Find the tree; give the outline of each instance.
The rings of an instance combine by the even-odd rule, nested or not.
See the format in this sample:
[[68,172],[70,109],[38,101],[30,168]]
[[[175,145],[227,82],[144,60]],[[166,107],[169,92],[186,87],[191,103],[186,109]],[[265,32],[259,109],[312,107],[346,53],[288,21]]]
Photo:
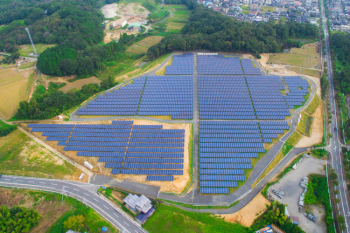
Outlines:
[[346,227],[345,220],[344,216],[340,215],[338,215],[337,218],[337,220],[341,229],[344,231],[346,230]]
[[82,231],[84,229],[84,225],[85,219],[82,215],[76,215],[68,218],[63,224],[66,229],[70,229],[76,231]]

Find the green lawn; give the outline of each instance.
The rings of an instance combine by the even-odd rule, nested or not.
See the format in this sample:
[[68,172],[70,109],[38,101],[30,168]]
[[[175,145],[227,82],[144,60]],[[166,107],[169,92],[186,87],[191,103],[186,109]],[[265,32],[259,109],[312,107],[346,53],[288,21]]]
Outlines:
[[[20,45],[21,49],[18,51],[20,52],[20,56],[25,56],[25,57],[32,53],[33,53],[33,49],[31,45],[31,44]],[[45,44],[39,43],[34,45],[38,54],[42,53],[42,52],[48,48],[56,46],[55,44]]]
[[296,130],[288,139],[285,143],[282,148],[282,151],[283,155],[287,155],[293,148],[300,139],[301,138],[301,134],[299,134]]
[[306,112],[310,115],[312,115],[316,110],[320,103],[320,100],[318,96],[319,95],[315,95],[313,99],[309,105],[305,110],[305,112]]
[[249,232],[248,228],[244,227],[239,224],[235,223],[229,223],[220,218],[214,216],[210,214],[204,213],[191,212],[187,211],[171,206],[160,204],[156,209],[155,213],[151,216],[143,226],[148,232],[153,233],[184,233],[182,232],[191,233],[221,233],[225,232],[236,233],[244,233]]

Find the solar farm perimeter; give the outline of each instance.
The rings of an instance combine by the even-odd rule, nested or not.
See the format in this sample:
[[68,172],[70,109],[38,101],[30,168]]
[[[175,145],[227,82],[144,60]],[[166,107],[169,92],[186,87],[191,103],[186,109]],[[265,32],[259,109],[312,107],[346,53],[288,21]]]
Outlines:
[[[182,122],[191,123],[199,121],[198,128],[193,129],[198,132],[199,164],[199,185],[201,194],[228,194],[232,188],[245,181],[250,170],[254,168],[254,164],[266,151],[263,144],[271,143],[289,129],[288,118],[293,110],[303,105],[308,98],[310,86],[308,81],[298,76],[281,77],[261,75],[260,69],[255,67],[251,60],[208,54],[188,54],[174,55],[172,65],[166,67],[165,76],[147,75],[134,79],[132,83],[125,85],[99,96],[77,111],[77,116],[118,116],[124,118],[139,116],[171,116],[173,123]],[[156,181],[173,182],[175,176],[183,176],[185,132],[180,129],[163,129],[161,125],[136,125],[131,121],[113,121],[111,125],[93,124],[32,124],[27,126],[34,132],[43,132],[41,136],[47,136],[46,140],[55,141],[67,151],[76,151],[78,156],[98,157],[98,162],[102,162],[106,168],[110,168],[112,174],[147,175],[147,181]],[[198,114],[198,119],[193,118]]]

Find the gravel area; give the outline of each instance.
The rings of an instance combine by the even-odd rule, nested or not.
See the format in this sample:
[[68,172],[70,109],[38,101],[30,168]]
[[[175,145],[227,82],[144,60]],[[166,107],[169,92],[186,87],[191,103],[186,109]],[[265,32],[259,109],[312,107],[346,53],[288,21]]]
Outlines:
[[[325,174],[323,165],[327,162],[324,160],[317,159],[313,157],[307,158],[305,157],[298,165],[296,170],[292,170],[285,175],[279,182],[272,186],[268,190],[268,195],[270,199],[276,200],[289,206],[287,208],[290,215],[293,216],[299,217],[299,226],[307,233],[321,233],[326,232],[326,226],[322,219],[324,218],[325,212],[324,207],[314,206],[309,206],[309,211],[318,218],[315,223],[305,217],[303,213],[299,212],[298,205],[300,196],[304,190],[300,185],[302,178],[311,174]],[[271,192],[273,188],[280,192],[284,192],[283,199],[281,199]]]

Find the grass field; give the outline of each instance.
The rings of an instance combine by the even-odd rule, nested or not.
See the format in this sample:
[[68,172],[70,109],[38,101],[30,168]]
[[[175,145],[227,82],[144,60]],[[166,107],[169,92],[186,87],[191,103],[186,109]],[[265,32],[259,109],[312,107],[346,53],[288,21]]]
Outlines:
[[16,175],[47,178],[64,179],[74,176],[79,177],[81,171],[76,169],[75,167],[57,156],[30,138],[18,129],[8,135],[0,138],[0,174]]
[[161,68],[157,71],[154,73],[157,75],[165,75],[166,67],[170,65],[172,65],[172,63],[173,57],[171,57],[167,63]]
[[[32,53],[33,53],[33,49],[31,45],[32,44],[24,44],[26,45],[21,45],[20,48],[19,53],[20,51],[20,56],[25,56],[25,57]],[[57,45],[51,44],[45,44],[39,43],[34,45],[38,54],[42,53],[42,52],[48,48],[56,46]]]
[[261,9],[261,11],[268,12],[272,12],[276,10],[276,7],[262,6]]
[[184,232],[189,233],[204,233],[208,232],[212,233],[225,232],[237,232],[244,233],[248,232],[248,229],[236,223],[227,223],[224,219],[216,217],[210,214],[206,213],[189,212],[172,206],[168,206],[161,203],[156,209],[155,213],[151,216],[143,226],[148,232],[153,233],[165,233],[163,232],[172,233]]
[[15,67],[13,68],[4,69],[0,70],[0,100],[7,100],[5,101],[0,101],[0,116],[6,119],[9,119],[14,116],[19,106],[19,102],[24,100],[28,100],[29,94],[34,81],[34,70],[29,70],[20,72],[19,73]]
[[[321,72],[317,70],[303,68],[293,67],[288,67],[288,70],[291,70],[297,72],[299,74],[307,75],[320,78],[321,76]],[[301,74],[300,72],[301,70]]]
[[280,64],[310,68],[320,68],[321,65],[320,60],[320,55],[318,51],[317,50],[319,43],[310,43],[312,44],[307,44],[305,45],[301,48],[294,48],[288,53],[286,53],[270,54],[268,62],[277,63],[275,64]]
[[36,65],[36,62],[26,62],[28,63],[23,63],[17,68],[20,69],[25,69],[33,67]]
[[134,54],[139,54],[146,53],[149,47],[150,47],[158,43],[164,37],[158,36],[150,36],[130,46],[126,51]]
[[84,85],[88,84],[95,83],[99,84],[101,81],[95,77],[89,77],[91,78],[81,79],[80,79],[76,81],[69,83],[68,83],[63,87],[59,89],[65,93],[66,93],[70,90],[74,89],[75,90],[80,90]]

